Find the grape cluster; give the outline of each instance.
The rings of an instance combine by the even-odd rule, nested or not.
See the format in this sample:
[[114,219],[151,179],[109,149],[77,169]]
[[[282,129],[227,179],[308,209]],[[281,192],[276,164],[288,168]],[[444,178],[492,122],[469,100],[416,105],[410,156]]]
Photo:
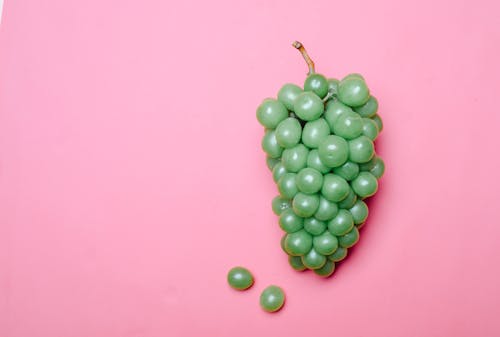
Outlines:
[[281,241],[282,250],[287,253],[291,267],[299,271],[310,269],[320,276],[328,277],[335,271],[335,265],[347,256],[349,249],[359,241],[359,231],[368,217],[368,208],[364,200],[374,195],[378,188],[378,180],[384,173],[384,162],[375,152],[374,141],[382,130],[382,120],[377,113],[378,105],[376,98],[371,95],[363,77],[358,74],[349,74],[341,80],[327,78],[321,74],[310,72],[305,81],[303,89],[294,84],[285,84],[278,92],[277,99],[266,98],[257,109],[257,120],[266,128],[262,141],[262,148],[267,155],[267,163],[280,194],[272,200],[272,209],[279,218],[279,225],[285,233]]

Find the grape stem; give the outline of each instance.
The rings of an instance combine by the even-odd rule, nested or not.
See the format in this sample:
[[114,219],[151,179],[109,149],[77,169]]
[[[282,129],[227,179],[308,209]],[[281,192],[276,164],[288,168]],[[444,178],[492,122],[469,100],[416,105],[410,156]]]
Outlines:
[[298,41],[294,41],[292,44],[294,48],[298,49],[299,51],[302,55],[308,66],[309,70],[308,76],[315,73],[315,65],[311,58],[309,56],[307,52],[302,43]]

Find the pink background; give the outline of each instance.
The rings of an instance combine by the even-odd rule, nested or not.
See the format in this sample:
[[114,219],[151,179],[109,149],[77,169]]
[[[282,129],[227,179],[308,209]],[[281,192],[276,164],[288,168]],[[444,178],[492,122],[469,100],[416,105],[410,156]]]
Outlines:
[[[194,1],[131,1],[6,0],[0,34],[0,336],[5,337],[294,336],[455,336],[499,336],[500,269],[499,219],[500,181],[500,104],[500,7],[496,0],[456,1],[317,1],[310,3],[286,0],[237,2],[228,0]],[[269,204],[276,191],[259,145],[263,131],[255,119],[255,109],[263,97],[275,95],[283,82],[302,83],[307,67],[290,44],[296,38],[304,43],[316,62],[318,71],[337,78],[354,71],[362,73],[380,102],[385,128],[376,146],[388,166],[359,245],[331,280],[291,271],[279,246],[280,231]],[[274,315],[263,313],[257,304],[260,291],[271,282],[283,286],[288,296],[285,309]],[[225,280],[227,269],[241,263],[256,273],[256,286],[242,294],[228,288]]]

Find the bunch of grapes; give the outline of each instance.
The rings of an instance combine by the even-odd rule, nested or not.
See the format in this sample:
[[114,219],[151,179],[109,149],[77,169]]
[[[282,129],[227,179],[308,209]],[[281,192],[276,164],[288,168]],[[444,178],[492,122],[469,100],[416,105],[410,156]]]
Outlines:
[[300,42],[294,42],[293,46],[301,52],[309,67],[309,73],[302,88],[294,84],[285,84],[278,92],[277,99],[266,98],[257,109],[257,120],[266,128],[261,147],[267,155],[267,163],[280,194],[272,200],[272,209],[279,218],[279,225],[285,233],[281,241],[282,248],[288,255],[290,266],[299,271],[310,269],[320,276],[328,277],[334,273],[335,264],[346,258],[349,249],[359,241],[359,230],[368,218],[368,208],[365,200],[377,192],[379,179],[384,173],[384,161],[375,153],[374,142],[382,130],[382,120],[377,113],[378,103],[375,97],[371,95],[363,77],[358,74],[349,74],[341,80],[326,77],[315,72],[314,64]]

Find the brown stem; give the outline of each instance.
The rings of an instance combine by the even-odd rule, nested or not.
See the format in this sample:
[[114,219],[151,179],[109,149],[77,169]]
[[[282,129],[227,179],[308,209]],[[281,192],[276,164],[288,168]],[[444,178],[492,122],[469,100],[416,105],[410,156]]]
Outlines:
[[315,65],[311,58],[309,56],[307,52],[301,42],[297,41],[295,41],[292,43],[293,47],[294,47],[299,50],[307,64],[309,69],[309,75],[314,74],[315,72]]

